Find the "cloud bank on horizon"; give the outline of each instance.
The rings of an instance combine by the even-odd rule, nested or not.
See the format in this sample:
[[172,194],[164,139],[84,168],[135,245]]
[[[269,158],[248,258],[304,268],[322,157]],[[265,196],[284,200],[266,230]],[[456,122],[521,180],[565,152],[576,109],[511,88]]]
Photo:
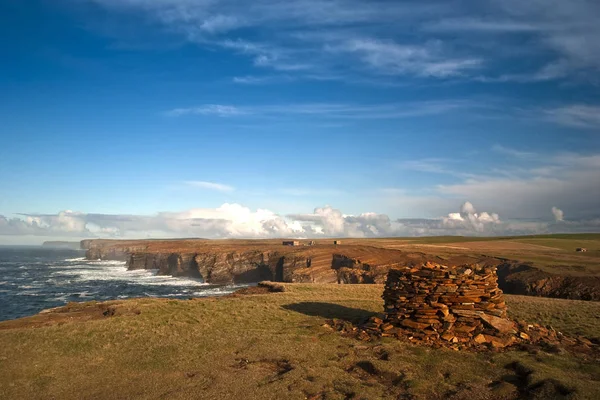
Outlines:
[[150,216],[126,215],[87,214],[68,210],[52,215],[24,215],[20,218],[9,219],[0,215],[0,235],[23,235],[53,237],[137,239],[150,238],[172,238],[199,237],[213,239],[236,238],[280,238],[284,237],[305,238],[335,237],[372,238],[380,237],[453,235],[474,236],[487,236],[571,232],[583,232],[600,229],[600,219],[581,221],[565,221],[563,211],[554,206],[551,211],[555,218],[555,222],[539,221],[502,221],[497,213],[478,212],[470,202],[465,202],[459,212],[451,213],[444,217],[433,219],[403,219],[391,220],[388,215],[369,212],[358,215],[345,215],[341,211],[330,206],[315,208],[312,214],[294,214],[282,216],[265,209],[253,210],[238,204],[226,204],[214,209],[194,209],[177,213],[165,212]]

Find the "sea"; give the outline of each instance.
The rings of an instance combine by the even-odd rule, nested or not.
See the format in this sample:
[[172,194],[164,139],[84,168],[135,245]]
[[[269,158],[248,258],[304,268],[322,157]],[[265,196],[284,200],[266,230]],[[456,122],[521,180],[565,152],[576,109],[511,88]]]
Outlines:
[[198,297],[226,295],[246,285],[219,286],[208,284],[198,279],[157,275],[158,270],[140,270],[128,271],[124,261],[91,261],[85,259],[83,250],[76,250],[28,246],[8,247],[0,246],[0,321],[18,318],[35,314],[45,309],[64,305],[70,302],[101,301],[139,297],[152,297],[186,299]]

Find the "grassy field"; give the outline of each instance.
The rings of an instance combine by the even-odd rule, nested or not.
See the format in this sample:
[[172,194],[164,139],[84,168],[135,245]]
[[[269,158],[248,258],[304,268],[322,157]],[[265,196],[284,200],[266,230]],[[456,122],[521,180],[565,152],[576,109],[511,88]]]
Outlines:
[[[475,257],[483,255],[504,258],[515,261],[532,263],[535,267],[553,274],[579,276],[600,275],[600,234],[587,233],[583,234],[565,234],[498,237],[473,237],[451,236],[413,238],[361,239],[345,240],[349,244],[371,244],[372,246],[406,251],[416,251],[443,257],[448,257],[460,255]],[[582,253],[574,251],[579,247],[584,247],[589,251]]]
[[560,299],[526,296],[506,295],[508,305],[511,317],[520,320],[534,321],[543,325],[551,325],[565,334],[576,335],[581,335],[590,338],[600,338],[600,303],[587,301],[573,300],[567,301]]
[[[72,304],[66,309],[19,320],[0,323],[0,398],[5,399],[255,399],[342,399],[413,398],[420,399],[557,398],[600,399],[600,362],[581,355],[512,350],[502,353],[474,353],[422,347],[393,339],[362,343],[321,326],[327,318],[354,320],[382,311],[382,285],[309,285],[292,284],[282,293],[187,300],[141,299],[103,303]],[[554,326],[558,330],[595,336],[600,332],[600,303],[507,296],[510,311],[517,317]]]

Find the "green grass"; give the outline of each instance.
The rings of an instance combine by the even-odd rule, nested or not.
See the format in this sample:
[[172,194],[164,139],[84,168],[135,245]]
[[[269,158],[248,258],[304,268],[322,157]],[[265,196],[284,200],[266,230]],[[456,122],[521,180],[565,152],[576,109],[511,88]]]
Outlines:
[[[370,243],[375,247],[387,247],[407,251],[415,251],[435,255],[446,259],[455,256],[463,256],[477,258],[483,256],[496,257],[518,262],[531,263],[537,268],[554,274],[578,276],[600,275],[600,233],[584,233],[582,234],[565,234],[489,237],[444,236],[434,237],[371,239],[365,239],[363,243]],[[585,247],[589,251],[580,253],[575,251],[579,247]]]
[[513,239],[517,242],[530,244],[550,247],[569,252],[574,252],[576,248],[583,247],[588,250],[586,253],[581,255],[596,257],[600,256],[600,239],[593,240],[591,239],[578,239],[572,238],[568,239],[562,238],[523,238],[521,239]]
[[518,320],[522,320],[535,321],[543,325],[551,325],[556,329],[566,334],[573,335],[581,335],[590,338],[600,338],[600,302],[582,301],[573,300],[569,301],[558,299],[526,296],[506,295],[507,302],[510,312],[510,316]]
[[[491,244],[485,248],[477,250],[460,250],[460,254],[476,256],[478,253],[532,264],[543,271],[561,275],[583,276],[600,274],[600,234],[557,234],[553,235],[519,236],[484,238],[453,237],[425,238],[418,239],[413,243],[430,244],[457,244],[463,242],[486,242]],[[494,248],[493,242],[510,242],[541,246],[540,248],[522,249]],[[588,252],[582,253],[574,251],[579,247],[587,248]],[[435,249],[437,253],[444,252],[444,249]]]
[[[65,313],[60,323],[42,327],[40,317],[0,324],[0,398],[13,399],[195,399],[284,399],[322,398],[327,399],[363,398],[372,399],[411,396],[415,398],[444,398],[453,394],[459,398],[493,398],[507,392],[513,397],[519,395],[518,373],[505,366],[517,362],[533,371],[527,385],[557,381],[575,391],[574,398],[600,398],[600,366],[596,361],[568,354],[531,354],[526,352],[486,353],[459,352],[417,346],[393,339],[365,343],[344,337],[321,326],[326,318],[357,319],[382,310],[382,285],[288,285],[285,293],[181,301],[158,299],[138,299],[111,303],[117,312],[113,317],[102,317],[97,304],[73,306],[76,312],[95,311],[95,317],[87,320],[80,316],[69,319]],[[600,331],[600,320],[591,318],[591,314],[599,315],[597,302],[584,309],[581,302],[507,296],[511,313],[533,322],[550,323],[563,332],[577,332],[579,326],[586,335]]]

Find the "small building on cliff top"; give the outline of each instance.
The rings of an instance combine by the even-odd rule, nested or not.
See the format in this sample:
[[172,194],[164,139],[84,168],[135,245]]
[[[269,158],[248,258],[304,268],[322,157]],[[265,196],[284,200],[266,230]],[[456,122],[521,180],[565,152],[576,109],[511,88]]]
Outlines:
[[300,244],[300,242],[298,241],[284,241],[281,243],[285,246],[299,246]]
[[587,249],[585,248],[579,247],[581,248],[577,248],[576,251],[579,252],[587,252]]

